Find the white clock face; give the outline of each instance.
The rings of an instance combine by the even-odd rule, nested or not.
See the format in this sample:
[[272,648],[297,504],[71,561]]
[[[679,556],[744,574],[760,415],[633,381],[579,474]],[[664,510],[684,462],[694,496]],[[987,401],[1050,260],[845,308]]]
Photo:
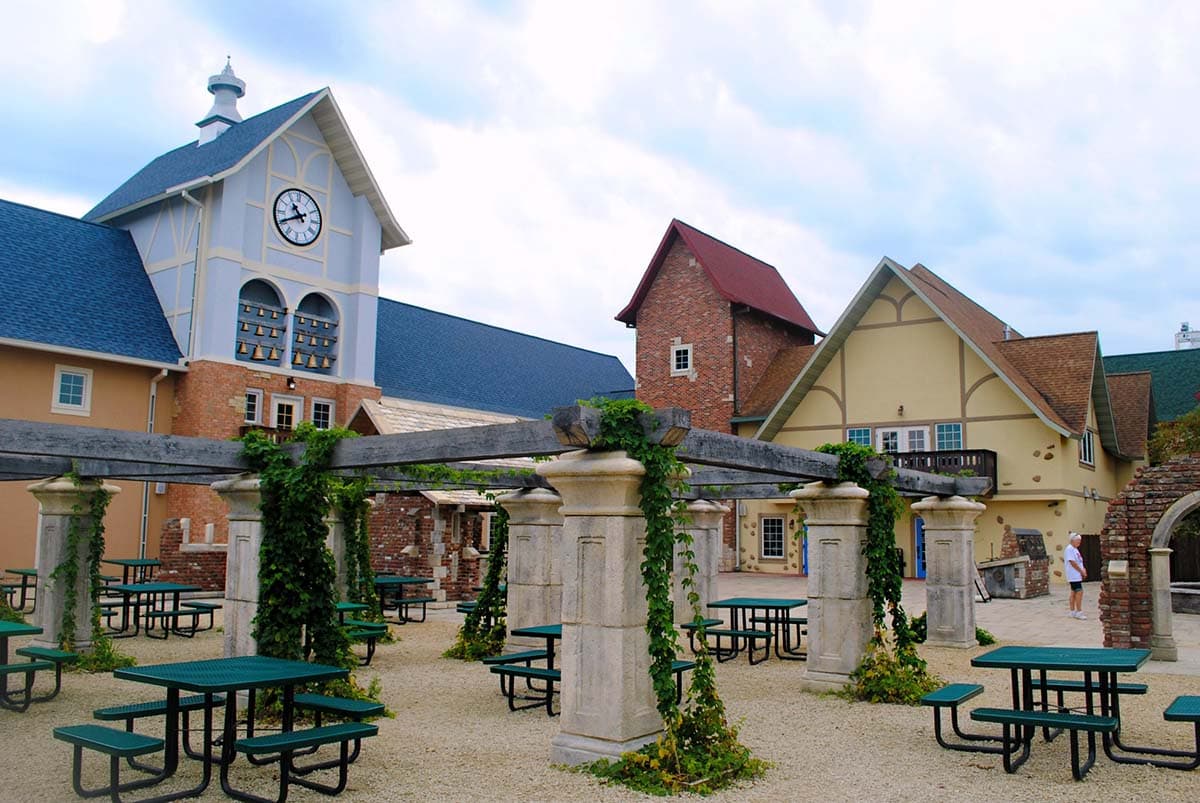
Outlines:
[[274,219],[280,233],[287,241],[296,245],[307,246],[314,242],[320,234],[322,223],[321,212],[315,200],[307,193],[302,190],[293,188],[285,190],[277,197],[274,207]]

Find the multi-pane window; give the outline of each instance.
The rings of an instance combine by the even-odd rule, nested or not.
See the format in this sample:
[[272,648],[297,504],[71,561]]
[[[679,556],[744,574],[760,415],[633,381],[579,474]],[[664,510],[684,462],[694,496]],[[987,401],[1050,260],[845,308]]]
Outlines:
[[1080,462],[1089,466],[1094,466],[1095,462],[1094,447],[1094,433],[1089,429],[1085,429],[1080,441]]
[[871,443],[871,428],[851,428],[847,430],[846,442],[870,447]]
[[686,345],[677,345],[672,348],[671,369],[672,375],[685,375],[690,373],[692,366],[692,346],[688,344]]
[[90,415],[92,371],[88,369],[65,366],[56,366],[51,408],[52,412],[76,415]]
[[254,389],[247,389],[245,393],[244,414],[244,424],[260,424],[262,413],[262,391]]
[[328,429],[332,427],[334,423],[334,402],[330,400],[318,399],[314,399],[312,403],[312,423],[318,429]]
[[284,430],[292,430],[302,421],[303,407],[303,399],[298,397],[282,396],[273,396],[272,402],[273,406],[273,416],[272,425],[275,429]]
[[895,430],[885,431],[880,433],[880,451],[887,453],[894,454],[899,452],[899,432]]
[[946,423],[936,425],[936,447],[938,451],[953,450],[960,450],[963,448],[962,441],[962,423]]
[[907,432],[907,451],[912,452],[920,452],[926,450],[926,431],[923,427],[919,429],[909,429]]
[[763,517],[760,521],[762,559],[781,559],[786,557],[784,543],[784,519],[780,517]]

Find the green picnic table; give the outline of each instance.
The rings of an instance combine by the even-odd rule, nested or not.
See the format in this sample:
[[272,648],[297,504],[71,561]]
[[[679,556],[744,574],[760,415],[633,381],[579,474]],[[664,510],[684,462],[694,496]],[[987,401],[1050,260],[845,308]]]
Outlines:
[[[7,572],[20,578],[19,601],[15,604],[9,603],[14,610],[27,613],[33,613],[36,609],[36,589],[38,573],[36,569],[28,568],[7,568]],[[28,611],[24,611],[27,602],[31,603]]]

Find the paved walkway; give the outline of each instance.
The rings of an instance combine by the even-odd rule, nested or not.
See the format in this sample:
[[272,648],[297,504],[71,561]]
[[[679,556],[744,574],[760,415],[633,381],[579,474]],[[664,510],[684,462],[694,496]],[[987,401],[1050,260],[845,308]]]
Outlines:
[[[1098,612],[1099,583],[1087,583],[1084,587],[1084,609],[1087,619],[1082,621],[1067,617],[1067,590],[1065,586],[1052,586],[1049,595],[1025,600],[999,599],[976,604],[977,625],[993,633],[1000,642],[1051,645],[1082,646],[1103,646],[1103,634]],[[730,572],[719,574],[717,593],[719,597],[749,596],[806,597],[807,578],[746,572]],[[1174,614],[1173,633],[1178,647],[1179,662],[1150,661],[1141,671],[1200,675],[1200,615]],[[919,580],[905,580],[903,589],[902,602],[907,612],[916,617],[926,610],[925,583]]]

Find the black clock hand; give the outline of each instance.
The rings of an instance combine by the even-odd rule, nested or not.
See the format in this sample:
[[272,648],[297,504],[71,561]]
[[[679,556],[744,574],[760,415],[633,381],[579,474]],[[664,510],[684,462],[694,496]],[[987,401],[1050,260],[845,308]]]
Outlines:
[[304,220],[305,216],[303,213],[296,212],[298,213],[290,217],[284,218],[278,221],[280,224],[288,222],[295,220]]

